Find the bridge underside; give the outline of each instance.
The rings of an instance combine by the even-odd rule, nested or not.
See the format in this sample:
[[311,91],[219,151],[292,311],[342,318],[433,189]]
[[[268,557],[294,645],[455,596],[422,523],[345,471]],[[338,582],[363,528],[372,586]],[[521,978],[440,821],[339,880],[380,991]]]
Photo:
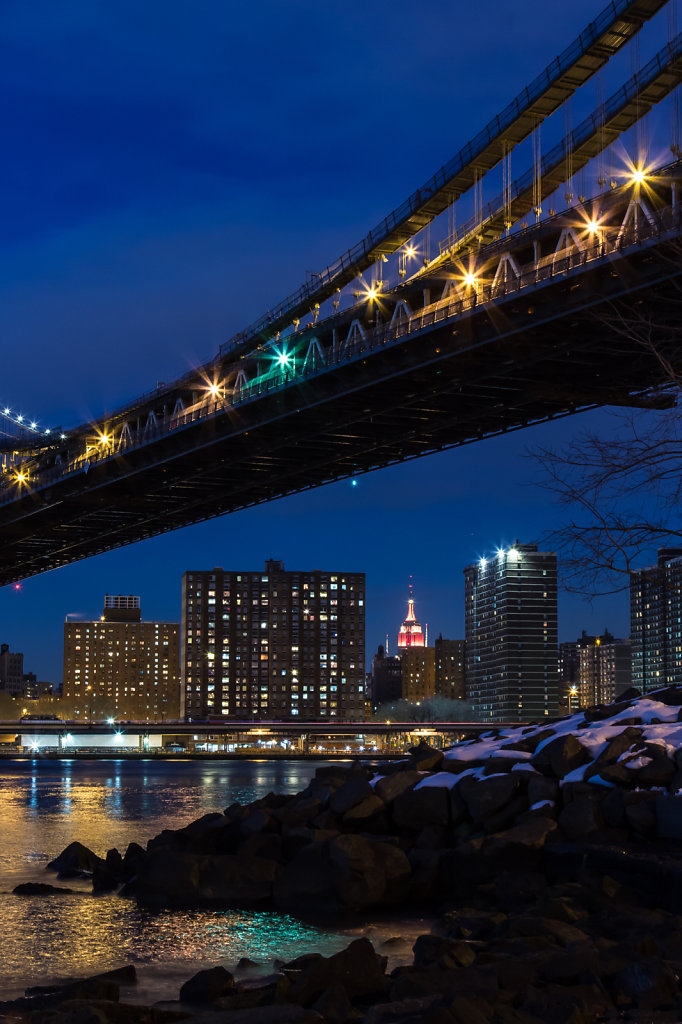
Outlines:
[[352,475],[599,405],[636,404],[643,391],[666,384],[659,361],[651,350],[613,335],[601,319],[614,302],[639,317],[649,315],[663,330],[680,316],[673,304],[682,271],[678,254],[661,244],[632,250],[627,258],[590,264],[581,274],[556,278],[497,303],[476,306],[466,316],[450,317],[355,360],[232,407],[219,408],[215,415],[186,425],[142,447],[92,465],[88,470],[65,478],[0,507],[0,584],[6,584],[125,544]]

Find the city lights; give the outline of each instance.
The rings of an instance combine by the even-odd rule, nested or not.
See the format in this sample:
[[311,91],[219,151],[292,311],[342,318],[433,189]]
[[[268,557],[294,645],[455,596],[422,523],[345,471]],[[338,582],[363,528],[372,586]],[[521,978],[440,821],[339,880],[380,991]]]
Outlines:
[[470,272],[466,272],[463,276],[463,283],[468,287],[472,287],[476,285],[477,281],[477,277],[474,273]]

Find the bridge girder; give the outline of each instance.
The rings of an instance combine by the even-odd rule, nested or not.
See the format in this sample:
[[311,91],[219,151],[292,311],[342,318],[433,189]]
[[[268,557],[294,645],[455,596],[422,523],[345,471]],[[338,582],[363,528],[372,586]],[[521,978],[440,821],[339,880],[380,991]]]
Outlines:
[[[488,275],[461,297],[432,302],[391,327],[390,307],[382,324],[367,322],[353,352],[334,354],[334,326],[320,327],[317,344],[327,359],[303,375],[280,373],[280,379],[236,398],[237,392],[183,415],[130,447],[108,450],[64,474],[57,471],[0,506],[0,583],[6,583],[153,535],[365,471],[602,404],[646,401],[646,391],[664,385],[660,363],[650,352],[628,349],[618,339],[606,337],[594,313],[613,301],[654,311],[663,333],[679,312],[667,304],[682,273],[679,202],[674,205],[677,168],[668,178],[652,224],[644,217],[620,234],[633,194],[610,193],[611,218],[584,247],[569,239],[566,216],[542,224],[519,239],[513,255],[522,273],[520,279],[491,287],[505,247],[499,244],[484,251]],[[534,279],[525,283],[528,253],[533,253]],[[300,338],[301,353],[309,349],[309,337]],[[569,243],[556,251],[563,233]]]

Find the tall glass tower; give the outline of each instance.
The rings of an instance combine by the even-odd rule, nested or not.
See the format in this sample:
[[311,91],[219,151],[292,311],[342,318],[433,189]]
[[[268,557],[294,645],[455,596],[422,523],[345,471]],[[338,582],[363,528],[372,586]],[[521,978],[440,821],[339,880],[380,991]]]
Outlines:
[[556,715],[558,703],[557,555],[551,552],[539,552],[536,545],[516,543],[513,547],[498,550],[496,554],[465,568],[466,694],[481,717],[492,722],[529,722]]

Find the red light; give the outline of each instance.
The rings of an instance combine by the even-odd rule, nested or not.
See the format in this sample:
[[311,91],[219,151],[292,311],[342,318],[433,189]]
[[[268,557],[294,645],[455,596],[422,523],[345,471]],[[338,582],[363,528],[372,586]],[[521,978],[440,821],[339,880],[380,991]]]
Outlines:
[[14,585],[14,589],[15,591],[19,591],[23,588],[22,587],[20,583],[15,583]]

